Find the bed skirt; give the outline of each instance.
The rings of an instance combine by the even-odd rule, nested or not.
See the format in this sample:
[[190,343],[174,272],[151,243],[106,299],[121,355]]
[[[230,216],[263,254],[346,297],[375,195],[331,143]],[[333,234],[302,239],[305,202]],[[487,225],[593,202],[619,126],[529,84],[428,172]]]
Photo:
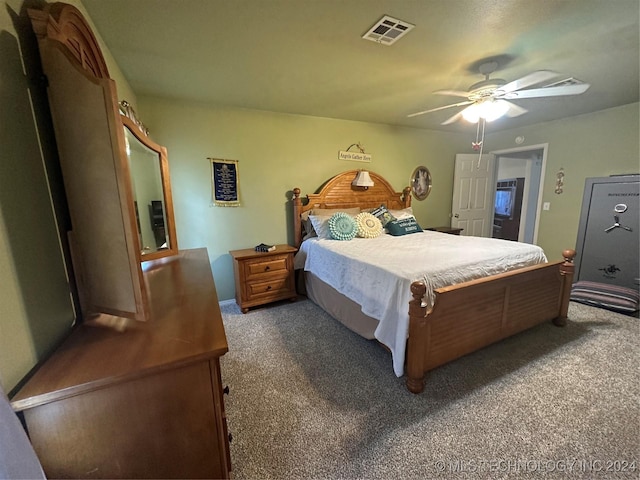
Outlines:
[[313,302],[320,307],[335,319],[354,332],[363,337],[371,340],[375,339],[374,333],[378,324],[377,320],[362,313],[360,305],[340,293],[332,287],[321,280],[310,272],[304,272],[304,280],[307,297]]

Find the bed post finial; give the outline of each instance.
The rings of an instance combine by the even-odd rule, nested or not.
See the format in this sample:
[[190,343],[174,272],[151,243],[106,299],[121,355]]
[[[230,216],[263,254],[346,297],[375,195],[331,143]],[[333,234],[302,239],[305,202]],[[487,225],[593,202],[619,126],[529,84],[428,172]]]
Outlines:
[[301,213],[302,201],[300,197],[301,192],[300,188],[296,187],[292,189],[293,197],[293,210],[294,232],[294,237],[295,245],[298,249],[302,241],[302,228],[300,218]]
[[573,261],[576,255],[576,251],[572,249],[567,249],[562,252],[563,257],[565,261],[565,263],[569,263],[571,266],[573,271]]
[[423,301],[427,288],[424,282],[420,281],[416,281],[411,284],[411,293],[413,298],[409,303],[409,336],[407,344],[407,355],[406,372],[407,378],[406,383],[408,390],[415,394],[420,393],[424,390],[425,360],[428,348],[428,342],[430,325],[427,321],[427,317],[428,313],[427,306]]
[[411,188],[412,187],[408,186],[403,189],[403,193],[402,200],[404,204],[405,208],[407,208],[411,206]]
[[570,300],[571,290],[573,284],[574,270],[574,265],[573,261],[576,255],[576,251],[572,249],[567,249],[562,252],[564,260],[560,267],[560,273],[562,281],[559,316],[552,322],[557,326],[565,326],[567,322],[569,304]]

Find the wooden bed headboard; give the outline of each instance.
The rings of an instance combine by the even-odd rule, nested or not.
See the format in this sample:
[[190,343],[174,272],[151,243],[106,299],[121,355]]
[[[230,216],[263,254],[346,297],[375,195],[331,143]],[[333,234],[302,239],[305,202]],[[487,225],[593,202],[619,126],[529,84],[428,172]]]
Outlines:
[[374,186],[366,188],[353,186],[352,183],[359,170],[349,170],[335,176],[326,182],[318,193],[305,195],[307,200],[303,205],[303,200],[300,196],[301,191],[297,187],[293,189],[293,213],[295,246],[299,247],[302,241],[302,229],[301,214],[314,208],[344,208],[359,207],[363,209],[375,208],[384,205],[389,209],[402,209],[411,206],[411,189],[408,185],[402,192],[396,192],[388,181],[378,174],[368,170]]

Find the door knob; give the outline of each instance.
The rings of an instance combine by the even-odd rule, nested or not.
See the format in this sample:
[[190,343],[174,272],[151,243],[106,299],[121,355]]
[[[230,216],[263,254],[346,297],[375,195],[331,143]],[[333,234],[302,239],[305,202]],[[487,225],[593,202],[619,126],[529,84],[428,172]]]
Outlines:
[[455,214],[454,215],[455,218],[459,218],[459,214],[457,213]]

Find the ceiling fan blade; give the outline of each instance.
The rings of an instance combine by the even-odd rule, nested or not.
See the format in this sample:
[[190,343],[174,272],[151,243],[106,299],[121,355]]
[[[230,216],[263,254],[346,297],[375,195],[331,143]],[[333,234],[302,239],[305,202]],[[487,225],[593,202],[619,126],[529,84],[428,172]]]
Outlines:
[[466,98],[469,96],[469,92],[465,91],[451,90],[438,90],[433,92],[434,94],[443,95],[458,96]]
[[559,74],[555,72],[547,70],[540,70],[531,73],[511,82],[508,83],[497,89],[498,96],[502,96],[502,94],[512,92],[518,90],[543,82],[547,81],[558,76]]
[[507,100],[501,100],[508,104],[509,108],[506,113],[505,115],[512,118],[515,117],[522,115],[528,112],[528,110],[522,107],[511,102],[505,101]]
[[472,101],[467,101],[463,102],[457,103],[431,109],[418,112],[407,115],[407,117],[413,117],[441,110],[447,109],[452,107],[456,107],[466,105],[473,103]]
[[457,121],[462,118],[463,118],[462,112],[465,110],[463,108],[463,110],[457,113],[440,124],[443,125],[448,125],[453,123]]
[[591,85],[584,83],[580,84],[538,88],[539,89],[520,90],[505,94],[500,98],[511,99],[516,99],[531,98],[581,94],[587,90]]

